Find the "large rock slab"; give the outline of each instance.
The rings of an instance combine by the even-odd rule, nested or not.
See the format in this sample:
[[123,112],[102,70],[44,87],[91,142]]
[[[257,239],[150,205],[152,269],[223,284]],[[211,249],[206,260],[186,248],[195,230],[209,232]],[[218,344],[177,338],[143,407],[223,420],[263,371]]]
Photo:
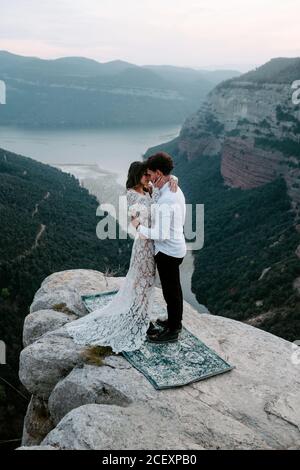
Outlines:
[[45,309],[47,310],[42,310],[33,312],[26,316],[24,323],[23,332],[23,343],[25,347],[31,344],[42,336],[47,332],[55,330],[59,328],[65,324],[78,318],[76,315],[66,313],[49,309]]
[[[48,404],[52,419],[56,425],[70,410],[85,404],[113,404],[121,406],[128,406],[132,401],[129,395],[124,388],[119,386],[119,381],[114,387],[113,381],[106,379],[106,373],[108,373],[113,370],[107,366],[98,366],[86,365],[82,368],[76,368],[64,379],[59,382],[51,393]],[[124,375],[131,376],[129,367],[123,369]]]
[[35,446],[22,446],[16,449],[17,450],[30,450],[28,451],[37,450],[47,450],[45,451],[52,450],[59,450],[59,449],[52,446],[46,445],[41,446],[37,445],[38,446],[33,445]]
[[59,329],[54,332],[47,333],[38,340],[32,344],[23,349],[20,355],[19,376],[20,380],[30,393],[34,394],[46,401],[54,387],[61,378],[65,376],[77,365],[83,363],[84,359],[82,355],[82,347],[75,344],[72,339]]
[[273,399],[266,403],[265,410],[266,412],[275,416],[290,423],[296,427],[297,427],[300,432],[300,397],[299,390],[295,390],[284,394],[276,395]]
[[127,406],[132,403],[141,402],[148,402],[151,400],[157,400],[158,393],[150,383],[149,381],[122,356],[117,355],[104,358],[102,366],[86,365],[80,368],[76,368],[65,378],[58,383],[51,394],[49,400],[49,409],[53,420],[56,423],[62,419],[68,412],[77,407],[84,404],[94,403],[103,404],[117,404],[120,406]]
[[[66,334],[63,327],[45,335],[22,351],[20,365],[20,378],[30,392],[44,399],[50,396],[49,403],[52,418],[57,425],[42,442],[64,448],[140,448],[164,448],[168,440],[168,448],[243,449],[289,449],[300,448],[300,436],[299,427],[300,409],[298,405],[300,386],[298,367],[292,359],[295,345],[276,336],[241,322],[210,314],[200,314],[184,302],[183,325],[234,367],[232,371],[182,387],[159,391],[155,390],[145,377],[130,365],[122,355],[104,357],[104,365],[98,367],[84,364],[80,350]],[[84,284],[91,286],[97,276],[89,271],[80,270],[80,276],[68,274],[75,291],[77,281],[79,291]],[[164,304],[160,289],[156,289],[156,295],[163,308]],[[111,439],[104,435],[106,429],[112,434]],[[134,430],[134,422],[138,423],[139,433]],[[162,422],[162,433],[156,422]],[[99,419],[91,419],[93,411]],[[120,435],[124,425],[126,436]],[[56,273],[62,279],[66,279],[62,273]],[[149,432],[144,427],[145,423],[149,425]],[[100,288],[97,280],[95,292]]]
[[38,445],[49,432],[53,429],[54,425],[51,419],[47,404],[46,402],[38,397],[33,395],[30,401],[25,418],[24,423],[22,442],[22,446],[29,446]]
[[[68,449],[75,450],[98,450],[151,449],[155,450],[162,449],[189,449],[194,448],[195,444],[189,436],[182,435],[178,421],[172,414],[160,412],[159,408],[154,409],[138,404],[128,407],[123,407],[112,405],[85,405],[71,411],[42,442],[42,446],[47,445],[55,446],[62,450]],[[200,445],[196,449],[203,449]]]
[[68,270],[54,273],[46,278],[41,285],[40,289],[36,293],[30,308],[30,313],[44,309],[51,309],[55,306],[59,306],[60,308],[67,307],[70,313],[73,313],[79,316],[83,316],[87,313],[86,309],[81,299],[81,295],[91,294],[107,290],[111,290],[119,288],[122,278],[109,277],[100,272],[92,270],[77,269],[79,270]]

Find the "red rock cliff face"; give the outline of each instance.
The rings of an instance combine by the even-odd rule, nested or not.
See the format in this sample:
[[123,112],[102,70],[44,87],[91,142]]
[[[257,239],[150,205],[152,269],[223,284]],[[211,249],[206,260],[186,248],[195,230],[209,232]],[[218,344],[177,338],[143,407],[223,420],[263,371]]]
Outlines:
[[227,138],[224,142],[222,149],[221,173],[226,183],[233,187],[239,187],[245,189],[251,189],[266,183],[272,181],[279,172],[281,167],[282,155],[278,152],[268,152],[262,149],[255,147],[253,140],[249,139],[243,140],[239,138]]

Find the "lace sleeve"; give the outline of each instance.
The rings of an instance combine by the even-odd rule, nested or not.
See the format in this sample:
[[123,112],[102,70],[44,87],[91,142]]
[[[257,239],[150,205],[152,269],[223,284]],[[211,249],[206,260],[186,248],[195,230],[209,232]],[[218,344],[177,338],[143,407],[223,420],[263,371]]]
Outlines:
[[127,203],[128,209],[136,203],[138,199],[138,195],[135,191],[127,190],[126,195],[127,199]]
[[141,195],[135,191],[127,190],[127,202],[128,216],[129,218],[134,217],[138,217],[141,224],[148,226],[150,214],[149,207],[151,207],[151,200],[149,196]]
[[137,215],[137,214],[138,194],[135,191],[127,190],[126,196],[127,200],[127,208],[128,212],[127,213],[128,217],[133,217]]
[[148,198],[144,196],[139,194],[135,191],[132,191],[128,190],[127,193],[127,200],[128,216],[131,217],[140,217],[142,223],[142,219],[146,216],[146,212],[144,212],[148,210],[149,203]]
[[158,188],[154,187],[153,186],[152,197],[152,203],[156,203],[158,200],[160,196],[160,190]]

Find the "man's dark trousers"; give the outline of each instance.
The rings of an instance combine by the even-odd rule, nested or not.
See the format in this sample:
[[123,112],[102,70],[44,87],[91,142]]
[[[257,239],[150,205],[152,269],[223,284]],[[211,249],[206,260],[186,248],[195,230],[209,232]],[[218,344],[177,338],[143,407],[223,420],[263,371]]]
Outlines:
[[168,318],[168,325],[171,330],[180,329],[182,326],[183,304],[183,298],[180,280],[180,272],[179,267],[184,258],[178,258],[167,255],[161,252],[159,252],[154,256],[160,278],[164,298],[167,304]]

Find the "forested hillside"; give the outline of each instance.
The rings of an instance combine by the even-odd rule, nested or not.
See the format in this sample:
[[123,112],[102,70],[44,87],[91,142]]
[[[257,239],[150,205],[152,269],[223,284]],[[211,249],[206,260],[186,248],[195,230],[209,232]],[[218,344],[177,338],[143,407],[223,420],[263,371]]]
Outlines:
[[[94,269],[104,272],[108,271],[123,276],[127,271],[131,240],[99,240],[96,235],[96,226],[100,219],[95,213],[99,204],[94,196],[90,195],[86,189],[81,187],[75,178],[59,170],[19,155],[0,149],[0,217],[1,227],[0,250],[0,339],[6,343],[7,351],[7,365],[0,365],[0,426],[1,432],[0,441],[20,437],[23,417],[27,404],[26,393],[20,386],[18,378],[18,367],[19,353],[22,348],[22,330],[24,317],[28,314],[28,308],[43,279],[53,272],[69,269],[80,268]],[[16,390],[6,384],[7,380]]]

